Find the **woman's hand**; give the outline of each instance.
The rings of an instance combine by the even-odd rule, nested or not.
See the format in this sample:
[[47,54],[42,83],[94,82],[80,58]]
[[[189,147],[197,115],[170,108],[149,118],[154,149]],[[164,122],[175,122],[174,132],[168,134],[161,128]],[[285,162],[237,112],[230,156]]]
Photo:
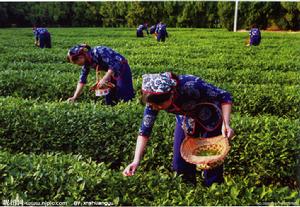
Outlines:
[[74,103],[76,99],[77,98],[73,96],[73,97],[68,98],[67,101],[67,102],[72,103]]
[[134,162],[133,162],[127,166],[124,170],[122,174],[124,175],[122,176],[132,176],[134,175],[137,168],[139,164]]
[[124,170],[122,174],[125,176],[132,176],[134,175],[137,168],[139,164],[144,151],[149,138],[150,137],[146,137],[139,135],[137,139],[136,149],[135,151],[135,155],[132,163],[127,166]]
[[75,93],[74,93],[73,97],[68,98],[67,101],[67,102],[72,103],[74,103],[77,98],[79,97],[83,90],[83,88],[85,84],[79,83],[78,82],[76,89]]
[[227,124],[225,128],[225,126],[223,123],[222,128],[222,133],[223,137],[230,139],[234,137],[234,132],[232,128],[228,125]]
[[101,88],[105,85],[106,81],[103,79],[101,79],[97,84],[97,88]]
[[230,104],[222,104],[222,113],[223,117],[222,132],[223,137],[230,139],[234,137],[234,132],[232,128],[230,126],[230,119],[231,109],[232,105]]
[[97,84],[98,89],[99,88],[102,88],[105,84],[111,80],[111,78],[114,74],[113,70],[112,69],[108,69],[108,70],[103,77]]

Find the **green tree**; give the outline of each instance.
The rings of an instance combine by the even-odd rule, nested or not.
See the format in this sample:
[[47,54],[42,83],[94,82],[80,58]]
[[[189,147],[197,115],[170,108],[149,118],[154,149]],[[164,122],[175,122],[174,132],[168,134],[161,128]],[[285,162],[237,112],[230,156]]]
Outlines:
[[[227,28],[229,31],[233,29],[234,10],[235,2],[205,2],[207,1],[198,2],[193,1],[187,2],[169,1],[161,2],[150,2],[139,1],[135,2],[18,2],[0,3],[0,27],[10,26],[14,25],[19,26],[31,26],[34,24],[48,26],[96,26],[119,27],[127,26],[131,27],[135,27],[144,22],[148,22],[151,25],[161,21],[172,27],[207,27],[211,28],[220,27]],[[238,28],[249,28],[251,24],[256,23],[260,28],[265,29],[272,25],[276,25],[283,29],[289,29],[296,30],[300,29],[300,2],[239,2]]]
[[239,27],[248,29],[252,27],[250,26],[255,23],[259,26],[259,28],[265,29],[272,24],[274,18],[277,18],[279,13],[280,13],[281,7],[279,2],[240,2],[239,7]]
[[233,26],[234,22],[233,17],[234,19],[234,13],[235,3],[233,2],[218,2],[218,14],[220,18],[220,23],[222,27],[226,28],[231,31],[232,29],[233,31]]
[[131,2],[130,4],[129,2],[128,13],[126,16],[126,19],[129,27],[134,27],[138,25],[142,22],[146,21],[145,14],[146,16],[146,10],[144,6],[143,7],[143,2]]
[[26,16],[30,13],[30,8],[27,3],[23,2],[16,3],[14,2],[12,3],[8,3],[7,10],[8,20],[7,24],[9,25],[24,26],[28,26],[32,24],[27,20]]
[[178,16],[178,25],[184,27],[213,27],[218,19],[217,8],[217,3],[215,2],[188,2],[183,5],[183,9],[181,13],[182,14]]
[[[179,15],[182,11],[183,6],[183,2],[170,1],[166,1],[165,3],[164,1],[164,7],[165,15],[169,18],[167,18],[164,20],[167,25],[172,27],[179,26],[178,19],[180,15]],[[162,18],[161,16],[160,18]]]
[[295,30],[300,29],[300,12],[299,5],[300,3],[294,2],[281,2],[282,7],[285,9],[285,13],[283,17],[286,23],[284,26],[285,28],[283,29],[290,29]]
[[0,6],[0,27],[3,27],[8,26],[8,3],[1,3]]
[[100,13],[102,19],[103,25],[103,26],[112,27],[124,26],[126,23],[125,17],[128,3],[124,2],[105,2],[101,4]]

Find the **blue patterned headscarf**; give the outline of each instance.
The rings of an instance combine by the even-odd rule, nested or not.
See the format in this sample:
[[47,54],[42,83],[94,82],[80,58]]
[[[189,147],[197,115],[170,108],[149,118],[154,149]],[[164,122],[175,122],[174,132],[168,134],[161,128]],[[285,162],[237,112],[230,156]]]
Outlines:
[[68,52],[68,56],[72,56],[72,57],[84,54],[84,53],[89,51],[91,49],[90,46],[89,46],[85,44],[80,44],[78,45],[73,46],[75,47],[70,48]]
[[176,80],[172,79],[172,76],[170,72],[164,72],[166,73],[154,74],[146,74],[142,76],[143,78],[142,87],[142,91],[145,93],[158,94],[167,93],[171,91],[173,87],[175,87],[177,84]]

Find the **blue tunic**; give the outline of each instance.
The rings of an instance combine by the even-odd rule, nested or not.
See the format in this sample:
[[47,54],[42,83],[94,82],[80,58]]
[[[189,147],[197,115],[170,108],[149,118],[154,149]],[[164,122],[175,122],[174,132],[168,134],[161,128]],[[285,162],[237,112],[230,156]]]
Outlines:
[[150,28],[150,34],[154,34],[156,29],[156,25],[152,25]]
[[45,28],[36,28],[33,33],[34,33],[34,34],[36,41],[39,41],[39,47],[42,48],[46,47],[47,48],[51,48],[51,36],[47,29]]
[[38,40],[39,40],[42,34],[43,35],[49,33],[47,29],[45,28],[36,28],[34,31],[34,35],[37,41]]
[[164,24],[158,23],[160,24],[157,24],[155,32],[158,34],[166,35],[165,34],[167,33],[166,29],[166,25]]
[[261,40],[261,34],[259,29],[258,28],[255,28],[251,29],[249,33],[250,37],[250,45],[259,45]]
[[121,100],[126,101],[131,100],[134,96],[134,91],[132,82],[132,78],[131,71],[126,59],[121,55],[110,48],[103,46],[98,46],[91,49],[88,54],[91,59],[92,64],[86,64],[82,66],[82,69],[79,82],[83,84],[87,84],[87,77],[89,73],[91,67],[95,69],[98,66],[100,70],[104,71],[108,71],[110,68],[114,73],[111,81],[116,85],[115,91],[110,92],[106,97],[106,103],[113,106],[113,102],[117,102]]
[[168,37],[168,34],[166,29],[166,25],[164,24],[158,23],[160,24],[157,24],[156,28],[155,33],[157,33],[157,41],[161,42],[160,41],[164,42],[166,37]]
[[[216,136],[221,134],[222,121],[222,117],[220,108],[222,104],[232,104],[232,99],[231,94],[212,85],[205,82],[196,76],[188,75],[179,75],[177,81],[178,82],[176,95],[171,106],[165,111],[176,114],[176,125],[174,134],[173,155],[173,170],[180,174],[183,174],[183,180],[196,184],[196,169],[195,165],[187,162],[181,157],[180,150],[181,145],[186,135],[197,137],[201,134],[200,136],[209,138],[210,137]],[[141,126],[139,131],[141,136],[149,137],[151,133],[158,111],[154,110],[147,104],[144,111],[144,115]],[[204,170],[204,182],[205,186],[210,186],[214,183],[221,183],[224,181],[223,174],[223,165],[222,165],[210,170]]]
[[[194,129],[200,127],[206,131],[212,131],[218,127],[222,122],[221,107],[222,104],[232,103],[232,99],[231,94],[208,83],[195,76],[189,75],[179,75],[178,77],[177,94],[174,99],[172,105],[165,111],[178,115],[176,119],[181,119],[181,123],[182,123],[186,133],[193,135],[197,129]],[[141,126],[139,132],[141,136],[149,137],[151,133],[155,120],[157,116],[158,112],[147,105],[144,111],[144,115]]]
[[137,29],[137,31],[142,32],[144,29],[147,33],[148,35],[148,27],[143,25],[139,25]]
[[145,30],[147,34],[149,34],[148,29],[148,27],[144,25],[139,25],[136,32],[137,37],[143,37],[144,35],[143,34],[143,30]]

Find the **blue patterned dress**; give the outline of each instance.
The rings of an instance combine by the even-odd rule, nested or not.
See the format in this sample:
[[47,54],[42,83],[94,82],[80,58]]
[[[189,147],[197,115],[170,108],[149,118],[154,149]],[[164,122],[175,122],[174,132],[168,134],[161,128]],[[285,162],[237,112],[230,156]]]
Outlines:
[[136,32],[137,37],[144,37],[143,30],[145,30],[147,34],[149,34],[148,29],[148,27],[142,24],[143,25],[139,25]]
[[37,28],[34,30],[34,34],[36,41],[39,41],[39,47],[42,48],[51,48],[51,36],[47,29],[45,28]]
[[166,37],[168,37],[168,35],[166,27],[167,27],[166,24],[158,23],[160,24],[157,24],[155,32],[157,33],[157,41],[160,42],[160,41],[164,42]]
[[111,80],[111,82],[115,84],[116,87],[105,97],[106,103],[108,105],[114,105],[121,100],[126,102],[134,98],[134,92],[132,80],[132,76],[130,68],[126,59],[121,55],[110,48],[103,46],[98,46],[91,49],[88,53],[88,55],[91,59],[92,64],[85,64],[82,69],[79,82],[83,84],[87,84],[87,77],[91,68],[97,69],[96,67],[103,71],[108,71],[110,68],[114,74]]
[[255,28],[251,29],[249,33],[250,37],[250,45],[254,45],[256,46],[260,44],[261,38],[261,33],[259,29],[258,28]]
[[[180,150],[180,146],[186,135],[194,137],[213,137],[221,134],[222,120],[221,104],[232,104],[232,98],[231,94],[210,84],[195,76],[189,75],[182,75],[176,76],[172,75],[177,82],[175,97],[171,105],[166,111],[176,115],[176,126],[174,136],[175,137],[174,142],[173,169],[178,172],[187,175],[196,175],[196,169],[195,165],[188,163],[181,157]],[[154,123],[159,112],[155,110],[148,105],[146,105],[143,118],[139,132],[140,136],[148,137],[150,136]],[[204,172],[205,176],[205,185],[209,186],[214,182],[222,183],[223,179],[223,166],[219,166],[211,170],[207,170]],[[193,180],[196,176],[192,176]]]

